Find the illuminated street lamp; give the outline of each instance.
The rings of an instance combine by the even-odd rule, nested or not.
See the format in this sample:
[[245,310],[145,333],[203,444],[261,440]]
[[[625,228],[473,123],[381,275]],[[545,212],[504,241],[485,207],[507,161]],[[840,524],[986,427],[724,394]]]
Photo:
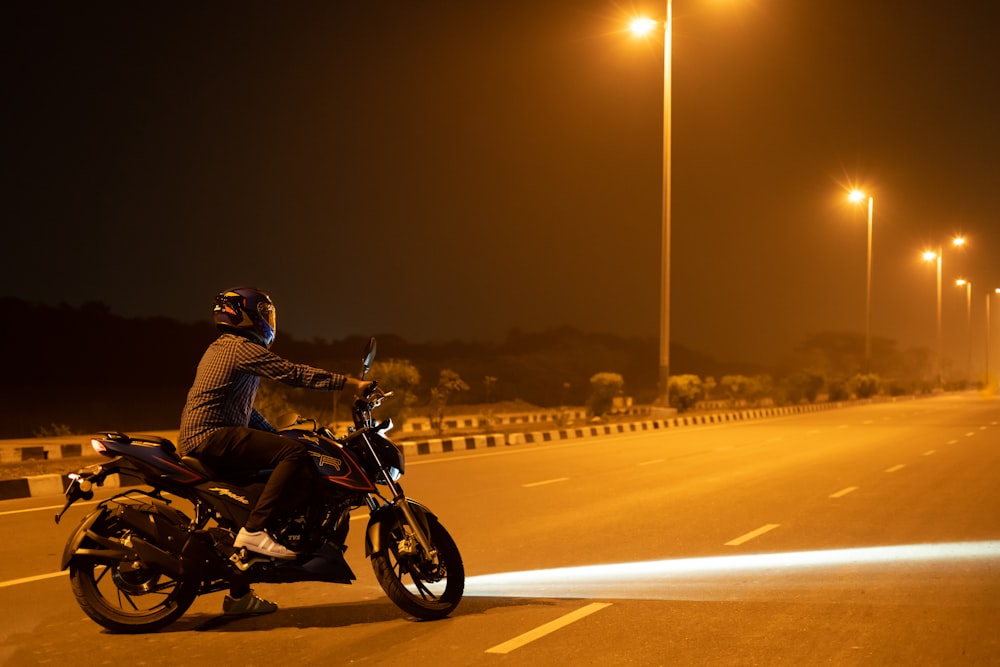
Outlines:
[[662,111],[663,133],[662,169],[662,221],[661,244],[661,294],[659,364],[658,383],[660,404],[665,407],[669,406],[670,348],[670,256],[671,228],[670,213],[671,191],[671,76],[672,0],[666,0],[665,21],[661,24],[651,18],[637,18],[630,24],[630,29],[636,37],[650,35],[658,26],[662,24],[664,57],[663,66],[663,102]]
[[[873,214],[873,197],[868,196],[867,259],[866,282],[866,304],[865,327],[865,373],[870,373],[871,353],[871,294],[872,272],[872,246]],[[861,190],[854,190],[848,195],[851,201],[857,203],[865,200],[866,196]]]
[[967,314],[968,348],[967,371],[967,376],[971,378],[972,374],[972,337],[971,314],[971,302],[972,282],[963,278],[955,280],[956,286],[962,287],[963,285],[966,289]]
[[[937,380],[939,387],[942,383],[943,338],[942,335],[942,272],[943,250],[940,245],[936,251],[929,250],[924,252],[922,256],[925,261],[936,261],[937,269],[936,291],[937,299],[936,323],[937,337],[937,355],[936,368]],[[965,241],[964,237],[955,237],[952,241],[952,247],[960,247],[965,245]]]

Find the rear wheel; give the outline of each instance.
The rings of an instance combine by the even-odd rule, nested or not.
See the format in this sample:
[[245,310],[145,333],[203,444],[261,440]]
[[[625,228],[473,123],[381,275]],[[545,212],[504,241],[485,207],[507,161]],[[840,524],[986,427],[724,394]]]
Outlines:
[[[189,608],[198,594],[199,582],[176,579],[148,567],[139,560],[119,560],[80,556],[73,559],[70,565],[70,579],[73,592],[81,608],[91,619],[113,632],[122,633],[140,633],[158,630],[175,621]],[[103,535],[118,541],[127,536],[127,530],[112,531]]]
[[428,516],[429,538],[436,553],[435,558],[429,558],[400,524],[391,530],[380,551],[371,555],[374,572],[381,586],[388,596],[400,609],[422,620],[435,620],[447,616],[460,602],[464,589],[464,567],[457,546],[445,528],[433,516]]

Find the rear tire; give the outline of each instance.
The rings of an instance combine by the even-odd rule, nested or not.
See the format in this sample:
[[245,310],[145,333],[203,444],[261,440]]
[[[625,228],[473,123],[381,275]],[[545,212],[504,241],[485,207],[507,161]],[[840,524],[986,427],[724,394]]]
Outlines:
[[457,546],[445,528],[432,516],[428,516],[429,538],[433,547],[437,552],[435,560],[428,559],[418,546],[414,555],[399,555],[399,545],[406,537],[401,526],[397,524],[383,541],[381,551],[372,554],[371,559],[374,572],[379,583],[389,598],[403,611],[421,620],[436,620],[444,617],[453,611],[460,601],[464,591],[464,567]]
[[[147,567],[141,561],[105,559],[79,555],[70,562],[70,579],[73,592],[82,610],[94,621],[115,633],[140,633],[156,631],[172,623],[187,611],[197,596],[201,582],[176,579]],[[128,534],[126,530],[112,529],[101,534],[118,541]],[[98,524],[93,530],[103,530]],[[96,547],[85,543],[80,546]]]

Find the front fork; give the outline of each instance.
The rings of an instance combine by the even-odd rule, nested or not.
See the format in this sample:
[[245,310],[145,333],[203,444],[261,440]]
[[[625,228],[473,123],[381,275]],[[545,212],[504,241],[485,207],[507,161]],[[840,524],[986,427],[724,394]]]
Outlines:
[[[401,486],[392,479],[371,443],[366,434],[361,434],[369,451],[383,472],[385,482],[392,494],[392,504],[402,512],[405,521],[402,525],[403,530],[407,535],[407,539],[398,545],[399,552],[409,556],[414,554],[412,543],[414,539],[430,560],[436,559],[437,551],[432,545],[423,523],[418,520]],[[367,497],[367,502],[372,512],[379,507],[378,499],[370,494]]]
[[[416,515],[409,501],[395,482],[389,480],[389,486],[393,493],[393,498],[390,504],[402,512],[404,521],[401,525],[406,537],[397,544],[397,550],[400,555],[415,556],[417,544],[423,551],[429,560],[434,560],[437,556],[437,551],[432,544],[427,533],[424,529],[425,522],[420,521]],[[372,512],[382,507],[377,496],[369,494],[365,500]]]

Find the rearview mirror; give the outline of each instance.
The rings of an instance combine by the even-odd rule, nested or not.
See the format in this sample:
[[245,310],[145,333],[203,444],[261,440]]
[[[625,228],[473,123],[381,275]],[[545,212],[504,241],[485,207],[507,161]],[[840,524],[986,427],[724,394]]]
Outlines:
[[375,337],[371,337],[366,346],[363,361],[363,369],[361,379],[365,379],[371,367],[376,354],[377,345]]

